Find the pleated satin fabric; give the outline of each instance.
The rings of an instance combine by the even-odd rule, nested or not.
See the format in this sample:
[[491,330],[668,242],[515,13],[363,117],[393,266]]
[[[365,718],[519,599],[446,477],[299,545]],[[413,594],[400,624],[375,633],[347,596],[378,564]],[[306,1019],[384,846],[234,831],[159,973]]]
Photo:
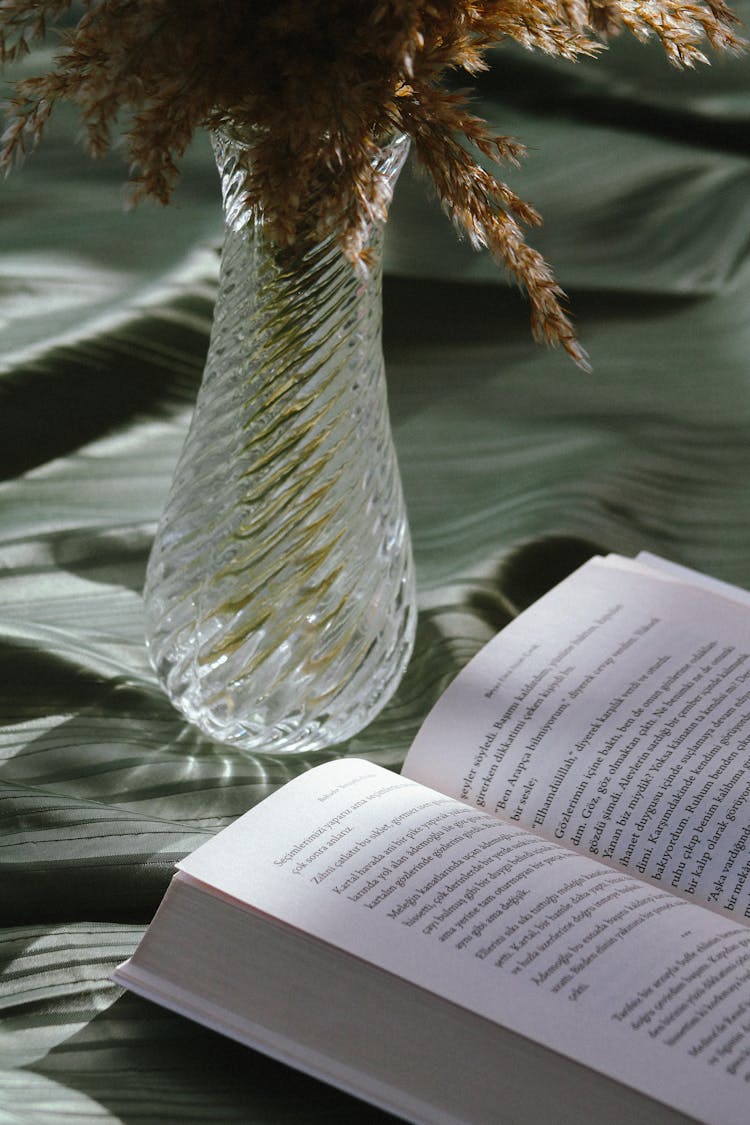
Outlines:
[[[120,157],[92,164],[75,147],[75,121],[60,111],[41,150],[0,186],[0,917],[0,1116],[27,1125],[63,1120],[109,1122],[375,1122],[384,1116],[123,992],[108,981],[113,966],[130,954],[165,889],[177,860],[313,760],[251,757],[213,743],[188,727],[164,698],[146,661],[140,597],[147,555],[201,375],[216,288],[221,222],[218,184],[206,138],[198,138],[187,156],[182,185],[173,207],[126,210]],[[414,540],[420,611],[416,650],[400,690],[380,717],[343,749],[397,769],[417,728],[445,685],[482,644],[524,606],[595,551],[653,551],[747,587],[750,583],[750,64],[745,58],[685,74],[670,70],[659,52],[621,38],[601,60],[570,66],[509,48],[480,82],[478,108],[501,131],[520,137],[530,147],[527,162],[507,179],[544,214],[545,227],[530,239],[554,264],[595,369],[590,376],[530,341],[527,305],[491,260],[458,241],[417,172],[402,174],[389,222],[383,327],[392,419]]]

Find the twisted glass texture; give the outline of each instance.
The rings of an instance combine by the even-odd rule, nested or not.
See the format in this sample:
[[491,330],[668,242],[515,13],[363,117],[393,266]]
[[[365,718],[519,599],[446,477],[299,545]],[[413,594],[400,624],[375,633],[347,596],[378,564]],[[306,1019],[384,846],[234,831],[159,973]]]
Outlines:
[[[216,309],[206,367],[188,436],[179,460],[149,562],[145,592],[147,640],[152,663],[173,704],[212,738],[250,750],[273,753],[306,751],[344,740],[360,730],[386,703],[400,681],[411,651],[415,625],[414,584],[409,531],[389,420],[381,339],[381,225],[371,232],[372,265],[364,278],[345,260],[333,237],[302,248],[279,249],[265,238],[261,214],[248,215],[240,205],[244,179],[237,163],[237,141],[224,134],[214,138],[227,220]],[[399,136],[379,152],[380,167],[394,184],[407,152],[407,140]]]

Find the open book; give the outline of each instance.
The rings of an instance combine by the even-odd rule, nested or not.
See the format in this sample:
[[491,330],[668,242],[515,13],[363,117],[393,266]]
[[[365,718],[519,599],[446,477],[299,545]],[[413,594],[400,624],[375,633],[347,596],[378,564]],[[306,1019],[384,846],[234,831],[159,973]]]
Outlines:
[[131,989],[415,1122],[668,1122],[693,1118],[722,1125],[750,1122],[750,594],[646,555],[634,561],[612,556],[591,560],[514,620],[469,663],[429,714],[399,775],[358,759],[328,762],[295,779],[184,859],[144,940],[115,978]]

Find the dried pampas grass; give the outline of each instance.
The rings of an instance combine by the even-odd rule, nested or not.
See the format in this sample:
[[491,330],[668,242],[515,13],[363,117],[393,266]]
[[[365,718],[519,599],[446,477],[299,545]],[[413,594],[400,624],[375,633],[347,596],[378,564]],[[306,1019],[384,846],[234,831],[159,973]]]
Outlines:
[[387,186],[373,169],[372,156],[380,138],[402,130],[410,135],[417,158],[432,180],[446,212],[476,247],[487,247],[529,294],[535,337],[562,346],[582,365],[586,361],[562,303],[563,296],[543,258],[525,243],[522,227],[539,223],[539,215],[471,155],[474,148],[489,159],[517,163],[524,150],[514,139],[494,135],[469,109],[467,95],[450,89],[446,80],[458,70],[473,75],[486,68],[486,50],[506,38],[570,60],[601,50],[601,39],[625,28],[641,39],[656,35],[673,63],[690,66],[704,60],[703,43],[725,52],[740,49],[735,17],[721,0],[463,0],[82,0],[0,0],[0,62],[16,61],[73,9],[83,9],[77,22],[60,30],[60,48],[48,73],[18,81],[8,111],[0,161],[7,169],[38,141],[56,102],[76,102],[85,124],[87,149],[95,156],[107,151],[115,125],[124,114],[136,198],[146,194],[167,203],[178,178],[178,163],[196,128],[254,128],[253,163],[245,169],[249,205],[262,208],[269,233],[283,246],[310,234],[307,201],[312,197],[326,201],[315,216],[316,235],[339,229],[344,252],[355,262],[361,259],[370,223],[388,208]]

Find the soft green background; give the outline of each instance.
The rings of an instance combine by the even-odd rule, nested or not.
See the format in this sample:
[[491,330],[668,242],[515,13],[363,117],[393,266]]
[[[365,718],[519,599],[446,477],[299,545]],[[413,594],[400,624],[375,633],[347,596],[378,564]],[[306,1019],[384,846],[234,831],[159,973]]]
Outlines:
[[[195,142],[176,205],[126,213],[119,156],[92,165],[74,147],[75,120],[60,113],[42,150],[0,187],[0,814],[0,909],[3,927],[0,1044],[0,1121],[217,1122],[377,1121],[383,1116],[112,987],[107,973],[130,952],[161,897],[176,859],[309,763],[255,758],[215,745],[188,729],[159,692],[143,652],[140,592],[149,545],[201,373],[215,290],[221,222],[216,179],[206,138]],[[530,342],[524,301],[489,261],[460,244],[416,176],[403,174],[390,222],[384,329],[393,421],[414,538],[421,605],[417,647],[403,686],[382,717],[345,748],[397,768],[421,719],[448,680],[508,617],[594,550],[653,551],[750,586],[749,470],[750,374],[750,63],[721,62],[693,74],[671,72],[659,53],[622,39],[603,60],[572,67],[508,49],[481,85],[481,107],[499,129],[524,138],[531,154],[512,184],[544,213],[547,225],[533,241],[553,260],[596,370],[590,377]]]

